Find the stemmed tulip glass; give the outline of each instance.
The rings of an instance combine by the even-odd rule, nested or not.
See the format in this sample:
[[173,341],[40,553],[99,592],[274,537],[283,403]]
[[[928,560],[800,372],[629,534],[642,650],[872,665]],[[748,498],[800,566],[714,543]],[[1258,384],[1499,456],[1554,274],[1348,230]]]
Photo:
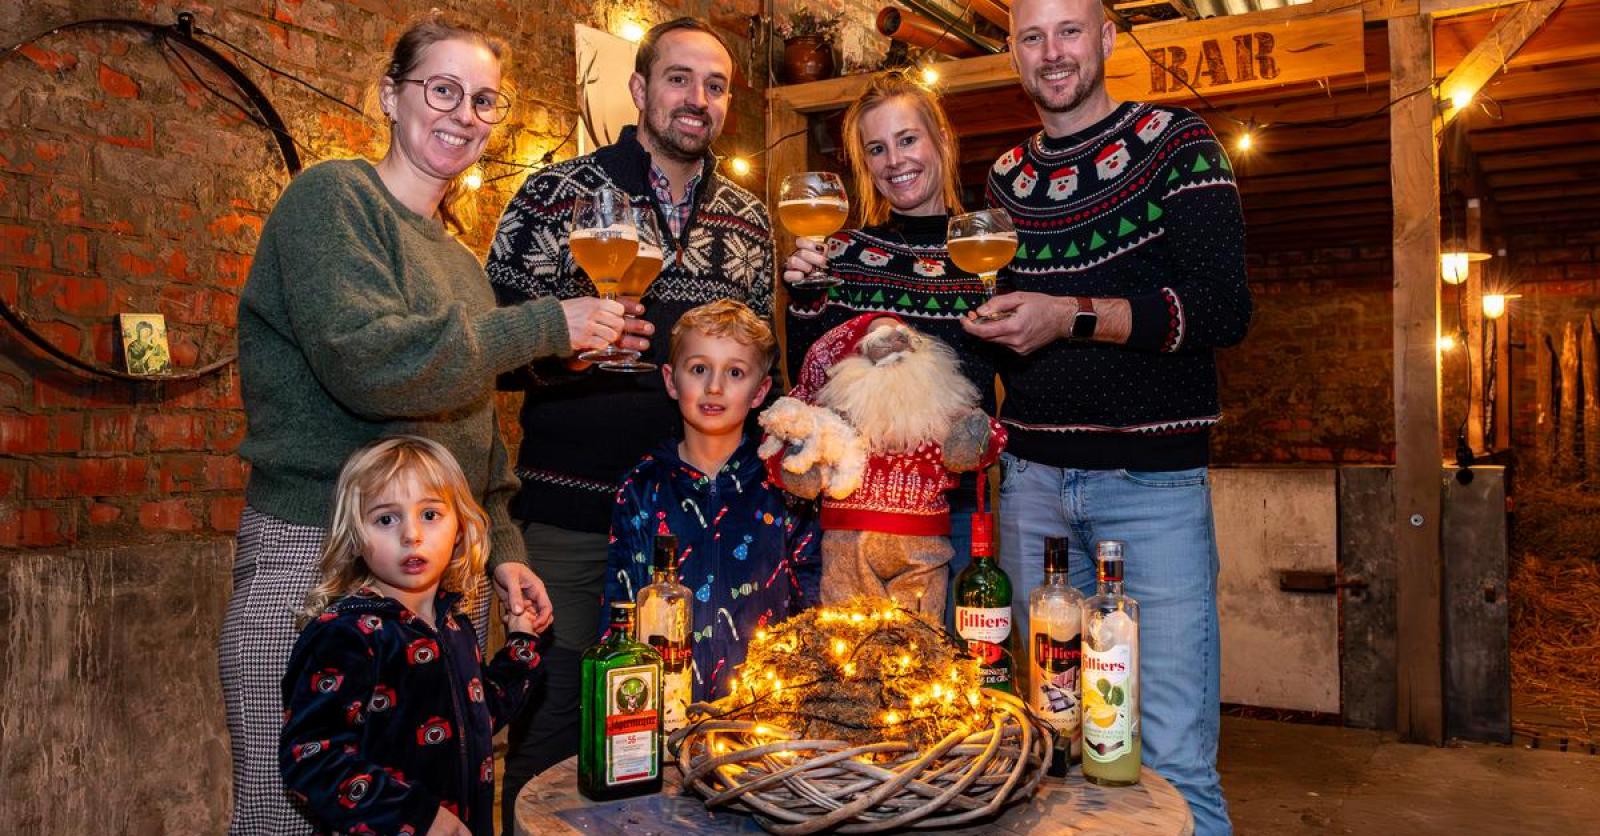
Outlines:
[[[626,193],[613,187],[602,187],[575,199],[573,211],[573,224],[569,239],[571,253],[578,266],[589,276],[601,298],[612,300],[616,298],[622,276],[638,253],[639,241],[630,200]],[[583,352],[578,358],[591,362],[613,362],[637,356],[637,352],[633,352],[613,344],[600,349]]]
[[[664,257],[664,242],[654,207],[648,203],[631,208],[638,242],[637,254],[622,275],[618,290],[620,295],[638,300],[642,298],[662,269]],[[638,352],[628,349],[629,357],[600,363],[600,368],[609,371],[638,373],[657,369],[655,364],[640,360]]]
[[[802,172],[785,176],[779,194],[778,214],[785,227],[796,235],[816,241],[820,245],[823,239],[842,228],[848,218],[849,203],[842,179],[830,172]],[[814,288],[835,286],[843,282],[825,271],[818,270],[803,279],[791,283],[793,287]]]
[[[961,269],[978,275],[985,291],[986,299],[993,298],[998,271],[1014,259],[1018,245],[1018,239],[1011,219],[1004,209],[992,208],[954,216],[948,220],[947,245],[951,260]],[[979,316],[982,321],[1002,319],[1010,314],[1003,313],[997,315]]]

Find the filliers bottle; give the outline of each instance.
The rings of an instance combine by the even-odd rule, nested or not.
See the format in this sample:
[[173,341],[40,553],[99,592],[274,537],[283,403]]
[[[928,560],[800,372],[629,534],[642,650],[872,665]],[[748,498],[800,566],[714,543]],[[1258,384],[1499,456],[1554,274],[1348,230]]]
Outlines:
[[677,538],[670,534],[657,534],[654,543],[652,582],[638,591],[637,600],[639,635],[661,656],[663,665],[663,727],[667,734],[686,724],[686,708],[693,698],[690,637],[692,630],[691,591],[678,581]]
[[1010,579],[995,561],[993,549],[993,514],[976,512],[972,517],[971,563],[957,576],[955,593],[957,633],[965,642],[969,653],[979,658],[982,686],[1014,694],[1014,666],[1009,644],[1012,630],[1012,587]]
[[1141,757],[1138,664],[1138,603],[1123,593],[1123,542],[1103,540],[1097,544],[1098,593],[1086,601],[1083,631],[1083,756],[1082,771],[1087,781],[1108,786],[1126,786],[1139,782]]
[[579,771],[579,790],[585,797],[599,801],[657,792],[662,788],[662,657],[651,646],[633,640],[635,605],[631,602],[615,602],[610,606],[610,631],[606,637],[586,651],[582,658]]
[[1085,599],[1068,581],[1068,539],[1061,536],[1045,539],[1044,582],[1031,592],[1029,627],[1033,635],[1029,643],[1030,659],[1029,702],[1035,713],[1052,727],[1055,737],[1049,775],[1066,776],[1070,763],[1078,761],[1081,750],[1080,705],[1080,637]]

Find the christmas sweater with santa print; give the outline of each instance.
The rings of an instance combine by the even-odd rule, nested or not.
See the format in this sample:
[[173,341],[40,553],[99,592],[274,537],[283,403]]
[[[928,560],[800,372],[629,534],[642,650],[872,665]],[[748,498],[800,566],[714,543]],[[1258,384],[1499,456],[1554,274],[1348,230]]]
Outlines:
[[1133,328],[1125,345],[1060,339],[1026,356],[1003,355],[999,367],[1006,394],[1002,419],[1011,429],[1010,453],[1060,468],[1174,470],[1206,465],[1210,427],[1220,419],[1214,350],[1243,340],[1253,310],[1244,266],[1244,226],[1230,161],[1207,123],[1188,110],[1127,102],[1085,130],[1059,138],[1038,133],[997,160],[986,183],[989,203],[1009,211],[1020,239],[1017,256],[999,277],[1010,289],[1055,295],[1123,298],[1130,303]]
[[441,591],[435,600],[436,623],[431,623],[393,599],[367,591],[342,597],[306,626],[295,643],[282,684],[284,723],[280,736],[279,762],[285,788],[302,803],[322,830],[345,833],[426,833],[442,805],[452,811],[477,836],[494,834],[494,780],[493,734],[521,711],[532,691],[533,675],[540,662],[534,635],[511,631],[503,648],[484,666],[473,626],[457,606],[461,595]]
[[950,345],[961,359],[963,374],[979,388],[982,408],[992,415],[995,410],[995,361],[999,348],[966,333],[959,323],[963,316],[983,303],[987,296],[977,276],[961,270],[951,262],[946,245],[948,215],[910,216],[892,212],[887,223],[836,233],[826,241],[827,271],[844,284],[825,289],[790,288],[786,317],[787,355],[791,380],[797,380],[805,350],[831,329],[860,314],[871,312],[894,313],[918,330]]

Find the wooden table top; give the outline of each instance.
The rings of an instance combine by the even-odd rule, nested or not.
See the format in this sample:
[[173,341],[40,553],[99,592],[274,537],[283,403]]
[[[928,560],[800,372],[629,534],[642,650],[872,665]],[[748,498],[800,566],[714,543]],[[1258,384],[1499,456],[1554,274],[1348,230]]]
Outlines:
[[[577,760],[575,756],[550,769],[524,786],[515,803],[515,832],[520,836],[558,836],[562,834],[671,834],[677,836],[696,834],[753,834],[765,832],[750,814],[727,810],[708,811],[698,797],[682,794],[677,767],[668,763],[662,793],[596,804],[583,797],[577,790]],[[1085,782],[1076,766],[1066,778],[1044,778],[1033,798],[1007,808],[996,821],[968,828],[932,831],[945,836],[989,836],[993,834],[1047,834],[1051,836],[1086,836],[1090,834],[1160,834],[1164,836],[1193,836],[1194,822],[1185,801],[1165,779],[1145,767],[1140,784],[1128,788],[1104,788]]]

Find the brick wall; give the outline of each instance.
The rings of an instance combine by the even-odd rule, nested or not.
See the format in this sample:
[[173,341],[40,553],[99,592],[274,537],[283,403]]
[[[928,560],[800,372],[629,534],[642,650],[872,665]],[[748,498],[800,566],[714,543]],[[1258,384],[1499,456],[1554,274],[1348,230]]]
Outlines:
[[1213,435],[1213,458],[1219,463],[1357,463],[1391,461],[1394,441],[1392,398],[1392,300],[1389,250],[1380,246],[1251,253],[1248,266],[1256,311],[1245,343],[1218,353],[1220,396],[1225,417]]
[[[0,65],[0,292],[59,347],[86,360],[121,367],[114,317],[119,312],[160,312],[166,317],[175,364],[190,368],[233,352],[237,300],[262,223],[288,176],[271,137],[186,76],[188,69],[138,34],[98,28],[45,38]],[[68,373],[0,327],[0,549],[168,540],[235,529],[248,469],[234,453],[245,430],[235,369],[193,383],[133,384]],[[628,13],[652,22],[685,13],[708,18],[736,46],[738,74],[723,147],[760,148],[763,132],[762,68],[749,63],[748,18],[760,8],[758,0],[667,0],[662,4],[565,0],[537,3],[222,0],[195,2],[56,0],[0,4],[0,41],[8,42],[71,20],[120,16],[169,24],[180,10],[194,11],[199,25],[350,102],[363,103],[390,46],[410,18],[438,5],[508,41],[508,77],[516,83],[517,107],[491,140],[488,156],[532,162],[563,140],[575,120],[572,20],[602,27]],[[240,59],[244,71],[268,92],[309,164],[328,157],[380,154],[387,139],[379,124]],[[521,180],[512,167],[485,165],[489,184],[478,194],[478,222],[465,240],[482,255],[499,211]],[[224,79],[189,54],[203,81],[238,98]]]
[[1508,242],[1512,291],[1523,296],[1508,303],[1512,352],[1512,446],[1520,451],[1529,451],[1535,441],[1537,351],[1542,351],[1543,338],[1548,335],[1559,358],[1563,332],[1568,323],[1582,325],[1591,313],[1600,321],[1600,230],[1591,222],[1586,229],[1581,226],[1553,227],[1512,237]]

